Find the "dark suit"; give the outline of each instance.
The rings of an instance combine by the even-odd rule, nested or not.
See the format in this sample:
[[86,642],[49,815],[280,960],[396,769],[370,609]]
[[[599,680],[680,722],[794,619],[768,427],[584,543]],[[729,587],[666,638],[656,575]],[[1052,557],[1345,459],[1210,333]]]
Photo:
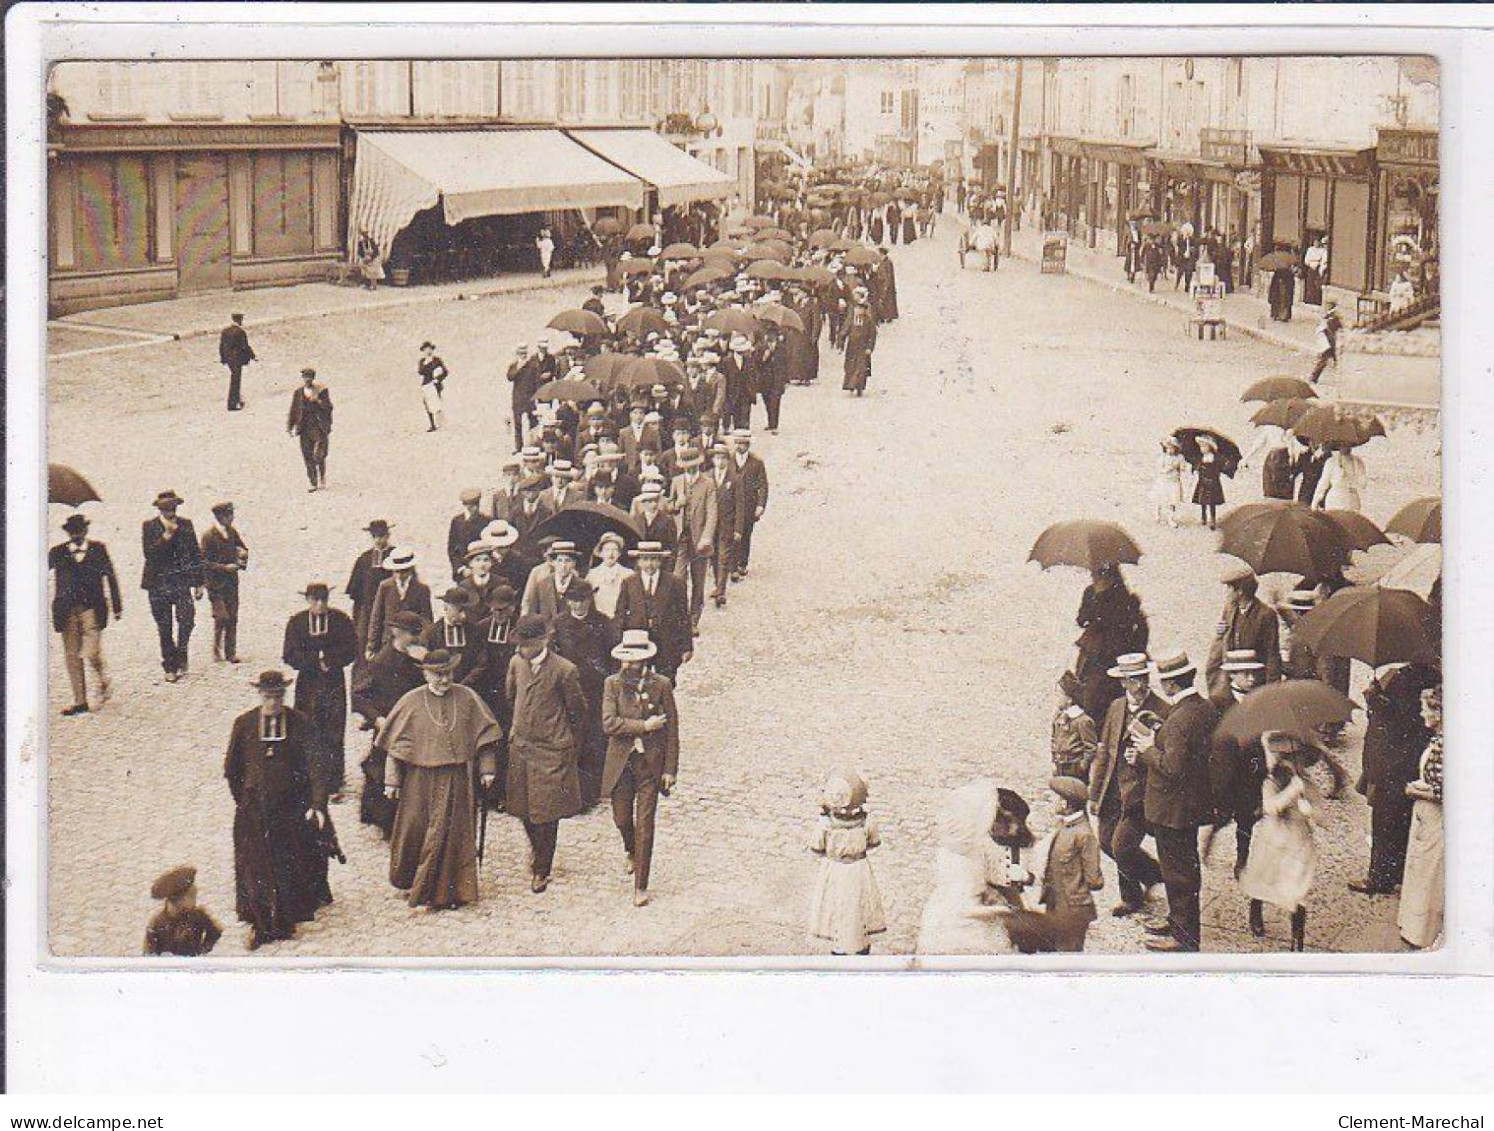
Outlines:
[[[601,783],[603,795],[611,797],[614,820],[629,856],[633,858],[636,889],[647,890],[650,874],[656,810],[661,776],[678,773],[678,715],[670,679],[653,672],[645,672],[636,683],[619,673],[606,678],[602,695],[602,727],[607,737],[606,761]],[[642,726],[647,717],[661,714],[668,720],[662,729],[649,733]]]
[[[1143,764],[1131,765],[1124,756],[1132,741],[1126,731],[1135,715],[1124,694],[1112,701],[1106,713],[1089,776],[1090,802],[1098,816],[1098,837],[1102,850],[1116,862],[1122,901],[1133,907],[1141,905],[1148,888],[1162,881],[1162,876],[1157,861],[1141,847],[1148,833],[1144,811],[1146,773]],[[1164,701],[1149,691],[1140,708],[1165,718],[1168,708]]]
[[376,652],[387,643],[388,625],[396,613],[408,611],[416,613],[428,622],[433,618],[430,589],[416,577],[412,576],[402,597],[396,576],[391,576],[379,584],[370,613],[365,652]]
[[714,586],[712,597],[724,600],[729,577],[737,568],[737,553],[742,535],[744,506],[740,498],[740,485],[733,471],[728,470],[718,479],[717,473],[713,470],[707,473],[715,487],[717,500],[717,522],[712,557]]
[[204,565],[205,582],[215,626],[215,655],[229,660],[237,656],[236,645],[240,584],[238,567],[247,562],[247,546],[236,528],[229,527],[226,537],[215,525],[208,528],[202,537],[201,548]]
[[169,673],[186,670],[188,645],[195,622],[195,610],[191,590],[204,585],[203,563],[197,536],[190,520],[179,517],[176,533],[168,537],[163,520],[159,517],[144,521],[142,528],[144,566],[141,585],[147,592],[152,615],[158,628],[163,669]]
[[462,513],[456,515],[450,520],[447,549],[453,578],[458,577],[465,563],[465,554],[470,543],[478,540],[483,530],[491,520],[479,511],[470,518],[464,508]]
[[[1236,870],[1242,869],[1248,857],[1253,829],[1261,810],[1263,784],[1266,776],[1265,753],[1260,739],[1242,746],[1237,740],[1216,734],[1212,742],[1211,775],[1216,801],[1216,823],[1222,825],[1232,820],[1236,827]],[[1211,694],[1210,699],[1220,717],[1238,701],[1231,688],[1220,695]]]
[[1213,813],[1210,756],[1218,715],[1213,705],[1196,691],[1177,702],[1159,730],[1153,747],[1141,750],[1138,756],[1147,768],[1144,809],[1146,819],[1153,831],[1169,905],[1169,920],[1174,938],[1188,950],[1199,950],[1201,867],[1198,851],[1198,829],[1211,820]]
[[513,508],[507,520],[517,531],[521,542],[531,541],[535,527],[551,516],[554,511],[544,496],[538,498],[533,514],[527,513],[522,502]]
[[741,527],[742,534],[737,553],[736,568],[744,572],[749,567],[753,532],[758,521],[758,511],[765,511],[769,496],[769,479],[763,459],[750,451],[744,461],[738,462],[734,456],[732,464],[739,481],[740,505],[743,511]]
[[645,424],[636,436],[630,421],[622,427],[618,436],[620,449],[624,453],[625,462],[630,471],[636,475],[641,469],[640,452],[645,449],[658,453],[662,440],[656,427],[651,424]]
[[332,427],[333,407],[329,392],[324,386],[314,383],[310,388],[310,396],[304,384],[293,392],[287,420],[287,430],[298,437],[309,481],[313,487],[326,484],[326,464]]
[[708,563],[713,560],[718,522],[718,500],[714,482],[707,473],[700,472],[692,485],[683,473],[672,480],[671,507],[680,520],[680,531],[674,564],[675,575],[689,585],[689,605],[692,622],[698,623],[704,604],[705,577]]
[[345,779],[344,758],[348,697],[345,670],[357,656],[354,625],[351,618],[340,610],[328,609],[319,633],[312,635],[310,610],[303,610],[290,617],[285,628],[282,661],[297,673],[294,707],[311,721],[310,750],[314,766],[329,792],[341,791]]
[[1362,775],[1357,787],[1371,806],[1371,848],[1367,879],[1370,887],[1387,893],[1402,881],[1414,802],[1404,794],[1406,785],[1418,777],[1420,758],[1431,738],[1420,713],[1420,692],[1439,683],[1437,670],[1422,664],[1409,664],[1373,681],[1363,692],[1367,715],[1362,756]]
[[108,622],[110,600],[117,617],[122,609],[120,588],[107,548],[100,542],[85,539],[81,563],[73,558],[71,541],[50,548],[47,567],[56,574],[51,616],[55,630],[62,635],[65,660],[75,705],[87,705],[84,659],[94,668],[101,691],[107,687],[101,650],[100,634]]
[[621,637],[612,621],[593,608],[586,617],[578,619],[568,612],[556,619],[552,644],[556,653],[568,660],[577,668],[586,705],[586,713],[578,738],[578,762],[583,803],[588,807],[595,805],[604,794],[601,787],[606,745],[603,729],[602,700],[604,683],[619,665],[610,653]]
[[[351,691],[351,708],[371,724],[387,716],[397,702],[407,692],[423,685],[424,681],[419,664],[407,654],[396,651],[392,645],[384,645],[355,677]],[[384,796],[385,773],[387,753],[381,744],[381,734],[376,730],[369,750],[361,764],[365,776],[360,807],[360,819],[363,823],[377,825],[387,840],[393,824],[396,804]]]
[[363,552],[356,560],[345,588],[345,593],[353,602],[353,618],[357,656],[360,660],[367,650],[369,620],[379,585],[392,575],[380,565],[386,552],[373,547]]
[[513,429],[516,449],[523,447],[524,433],[524,424],[526,417],[531,428],[538,424],[534,411],[534,395],[542,379],[542,364],[537,357],[529,357],[522,364],[516,361],[509,366],[506,378],[511,385]]
[[244,367],[256,358],[243,326],[234,323],[224,328],[221,333],[219,346],[220,362],[228,367],[230,375],[227,403],[228,410],[236,410],[242,407],[241,380]]
[[1265,682],[1270,683],[1281,679],[1282,671],[1278,613],[1255,596],[1241,602],[1231,595],[1221,616],[1224,632],[1216,632],[1205,666],[1206,681],[1210,697],[1227,696],[1229,688],[1228,675],[1221,669],[1226,651],[1251,649],[1265,666],[1263,674]]
[[675,576],[662,571],[656,576],[656,588],[652,597],[647,593],[640,573],[623,579],[613,620],[619,631],[630,629],[646,629],[658,650],[653,666],[673,682],[678,683],[678,672],[684,656],[693,650],[691,624],[683,583]]

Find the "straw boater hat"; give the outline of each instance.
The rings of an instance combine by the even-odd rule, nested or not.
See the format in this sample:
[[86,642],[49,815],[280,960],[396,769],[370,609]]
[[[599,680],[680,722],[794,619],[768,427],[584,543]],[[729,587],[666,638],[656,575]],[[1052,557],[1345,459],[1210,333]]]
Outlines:
[[1197,668],[1184,649],[1173,649],[1163,653],[1151,666],[1159,680],[1179,679],[1193,675]]
[[1315,589],[1295,589],[1287,594],[1285,606],[1288,610],[1299,612],[1309,612],[1316,608],[1318,603],[1318,596]]
[[519,538],[519,531],[504,519],[496,519],[485,526],[481,532],[480,540],[490,548],[505,548],[514,544]]
[[698,448],[691,447],[683,450],[680,455],[676,465],[683,470],[698,468],[703,464],[703,457]]
[[390,549],[383,562],[383,568],[389,570],[414,569],[417,563],[417,555],[412,548],[402,546]]
[[1233,649],[1226,651],[1221,667],[1224,672],[1259,670],[1264,670],[1265,664],[1258,659],[1256,651],[1252,649]]
[[578,554],[576,545],[573,541],[557,539],[551,543],[545,551],[545,558],[553,558],[564,555],[575,559]]
[[652,642],[646,629],[628,629],[623,632],[620,643],[611,650],[611,656],[624,662],[641,662],[651,658],[657,654],[657,646]]
[[667,558],[670,553],[659,541],[640,541],[636,547],[629,551],[629,556],[635,558]]
[[522,465],[522,460],[517,453],[507,457],[501,462],[500,469],[505,472],[512,471],[518,471]]
[[751,343],[745,336],[738,334],[734,334],[729,343],[729,349],[733,352],[743,352],[751,349]]
[[557,459],[548,467],[548,474],[553,477],[556,476],[564,476],[569,477],[574,469],[571,461],[564,459]]
[[543,460],[544,454],[541,448],[529,445],[522,448],[519,454],[521,463],[530,463]]
[[1115,667],[1108,669],[1107,674],[1113,678],[1149,677],[1151,672],[1151,662],[1146,652],[1135,652],[1118,655]]
[[641,500],[657,500],[662,498],[663,492],[662,481],[650,477],[643,482],[636,497]]
[[741,443],[751,443],[753,435],[749,428],[742,427],[733,429],[730,434],[732,440]]

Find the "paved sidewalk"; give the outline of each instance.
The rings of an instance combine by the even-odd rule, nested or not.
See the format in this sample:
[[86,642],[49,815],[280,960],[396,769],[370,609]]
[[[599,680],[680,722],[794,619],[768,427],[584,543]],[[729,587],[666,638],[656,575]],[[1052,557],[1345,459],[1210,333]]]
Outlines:
[[164,301],[99,309],[71,315],[48,323],[48,357],[55,358],[104,349],[123,349],[162,340],[176,340],[218,333],[235,310],[244,313],[246,329],[348,312],[398,308],[424,303],[471,299],[543,289],[555,289],[603,279],[602,267],[555,271],[548,280],[531,273],[404,288],[385,286],[376,291],[318,282],[236,291],[221,291]]

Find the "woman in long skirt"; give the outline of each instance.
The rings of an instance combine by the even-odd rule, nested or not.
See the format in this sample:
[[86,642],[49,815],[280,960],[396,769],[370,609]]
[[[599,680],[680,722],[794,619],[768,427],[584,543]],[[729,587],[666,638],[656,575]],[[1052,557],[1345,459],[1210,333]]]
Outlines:
[[[1241,889],[1249,899],[1291,911],[1291,951],[1304,950],[1306,916],[1305,899],[1314,877],[1316,858],[1311,819],[1312,807],[1305,782],[1292,759],[1296,744],[1290,737],[1270,732],[1262,736],[1268,774],[1262,785],[1262,816],[1252,831],[1248,858],[1240,875]],[[1263,934],[1265,925],[1253,915],[1255,933]]]
[[877,338],[876,316],[869,303],[869,292],[866,287],[857,285],[852,292],[852,300],[846,315],[846,324],[844,330],[845,354],[843,388],[860,396],[864,393],[871,371],[871,361]]
[[1362,503],[1361,493],[1367,482],[1367,474],[1363,460],[1348,447],[1336,447],[1332,452],[1320,478],[1313,496],[1313,506],[1318,508],[1346,510],[1360,512]]
[[1406,792],[1414,801],[1398,915],[1398,925],[1402,939],[1409,945],[1418,949],[1435,946],[1442,935],[1445,903],[1445,854],[1442,797],[1442,694],[1440,685],[1421,692],[1422,721],[1434,733],[1421,759],[1419,779],[1408,786]]
[[421,358],[418,367],[421,383],[422,402],[429,421],[428,431],[433,432],[444,426],[444,414],[442,391],[448,371],[440,358],[436,356],[434,344],[427,340],[421,344]]

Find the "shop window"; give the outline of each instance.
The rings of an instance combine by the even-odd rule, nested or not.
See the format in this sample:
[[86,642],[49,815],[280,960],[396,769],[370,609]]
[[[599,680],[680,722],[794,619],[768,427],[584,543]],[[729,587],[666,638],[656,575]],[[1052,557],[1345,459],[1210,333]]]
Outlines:
[[1328,195],[1329,183],[1326,178],[1310,177],[1306,179],[1306,195],[1305,228],[1308,234],[1326,232],[1328,221]]
[[312,158],[308,153],[278,152],[274,153],[257,153],[252,156],[253,243],[255,257],[263,258],[307,254],[315,250],[312,213]]
[[1337,286],[1361,290],[1367,283],[1367,231],[1370,195],[1370,183],[1363,181],[1337,180],[1334,185],[1332,230],[1329,241],[1328,281]]
[[1285,173],[1275,178],[1273,201],[1273,238],[1275,243],[1298,245],[1301,239],[1300,210],[1301,203],[1302,177]]
[[149,191],[146,161],[143,157],[123,156],[78,157],[75,164],[74,253],[78,270],[95,271],[144,267],[149,263]]
[[1389,169],[1386,180],[1384,258],[1383,280],[1387,286],[1401,270],[1414,280],[1419,273],[1419,264],[1438,255],[1437,238],[1438,188],[1435,176]]

